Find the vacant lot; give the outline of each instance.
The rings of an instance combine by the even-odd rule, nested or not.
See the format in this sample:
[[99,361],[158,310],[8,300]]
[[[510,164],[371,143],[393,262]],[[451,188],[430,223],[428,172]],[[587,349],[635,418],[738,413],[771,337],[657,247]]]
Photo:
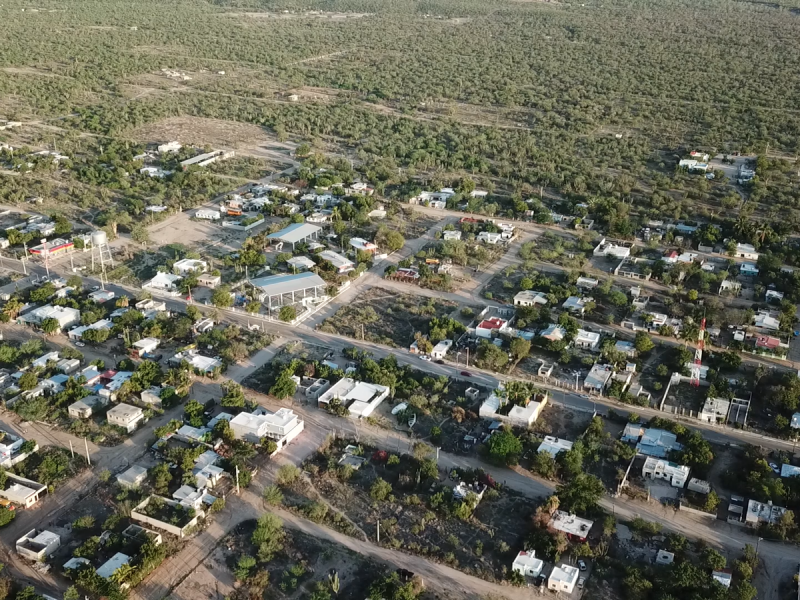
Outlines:
[[406,347],[412,343],[416,332],[427,333],[430,319],[449,315],[459,307],[455,302],[400,293],[375,286],[363,294],[358,300],[339,310],[334,315],[323,322],[319,330],[397,347]]

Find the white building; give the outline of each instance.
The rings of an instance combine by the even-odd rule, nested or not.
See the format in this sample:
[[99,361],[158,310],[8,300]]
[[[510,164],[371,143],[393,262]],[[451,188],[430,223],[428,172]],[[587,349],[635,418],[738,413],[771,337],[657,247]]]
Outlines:
[[27,559],[38,562],[42,562],[60,547],[60,537],[58,534],[45,530],[38,531],[33,529],[16,541],[16,549],[18,554]]
[[106,413],[108,424],[119,426],[124,429],[129,433],[133,432],[136,428],[144,419],[144,414],[141,408],[120,402]]
[[295,270],[299,272],[308,270],[316,266],[316,263],[307,256],[300,256],[296,257],[291,257],[286,263]]
[[25,508],[29,508],[35,504],[43,493],[47,491],[47,486],[41,484],[37,482],[15,475],[11,473],[7,473],[7,486],[5,490],[0,490],[0,497]]
[[755,249],[753,245],[749,244],[745,244],[737,243],[735,252],[734,257],[757,261],[760,255]]
[[319,397],[318,402],[319,406],[326,407],[333,399],[338,398],[344,406],[348,408],[352,416],[364,418],[370,416],[389,394],[390,389],[385,386],[356,381],[350,378],[343,378]]
[[546,452],[554,458],[561,452],[570,450],[573,446],[573,442],[565,439],[562,439],[551,436],[546,436],[538,448],[538,453]]
[[476,241],[485,243],[493,245],[500,243],[504,240],[502,233],[496,233],[483,231],[478,234],[476,238]]
[[596,288],[599,284],[598,280],[594,278],[584,277],[578,277],[576,284],[577,287],[585,290],[588,289],[592,289]]
[[261,439],[265,437],[277,442],[279,451],[299,435],[304,429],[304,422],[290,408],[281,408],[274,413],[266,411],[258,411],[254,413],[241,413],[237,415],[229,422],[236,438],[253,443],[260,443]]
[[118,484],[123,487],[130,488],[135,488],[142,484],[146,479],[148,470],[145,467],[134,465],[116,477],[116,479]]
[[199,274],[205,272],[208,268],[208,264],[206,261],[195,259],[190,259],[186,258],[178,261],[173,264],[173,271],[177,274],[182,276],[192,272]]
[[586,377],[583,385],[584,389],[601,393],[604,391],[614,372],[613,367],[609,365],[594,364]]
[[525,306],[546,305],[548,301],[545,292],[525,290],[518,293],[514,296],[514,306]]
[[572,594],[579,577],[579,568],[569,565],[563,564],[554,568],[548,579],[548,589],[568,594]]
[[39,325],[46,319],[52,318],[57,320],[61,328],[63,329],[80,323],[80,311],[76,309],[69,307],[47,305],[35,309],[18,318],[18,321]]
[[183,360],[187,361],[191,369],[204,373],[211,373],[222,366],[222,361],[218,358],[214,358],[208,357],[198,354],[196,350],[190,349],[178,353],[169,359],[170,364],[180,365]]
[[133,352],[137,358],[145,354],[154,352],[158,347],[161,341],[157,338],[148,337],[137,341],[132,344]]
[[142,287],[168,291],[175,291],[178,286],[178,282],[183,278],[178,275],[168,273],[158,272],[152,279],[145,283]]
[[573,341],[574,347],[582,349],[595,350],[599,347],[600,339],[600,335],[599,333],[587,331],[579,329]]
[[77,419],[85,419],[91,417],[94,411],[104,406],[108,403],[108,399],[98,395],[91,395],[80,400],[68,406],[68,414],[70,418]]
[[440,360],[444,358],[451,347],[453,343],[453,341],[449,339],[446,339],[441,341],[436,344],[431,351],[431,357],[436,360]]
[[670,482],[673,487],[683,488],[688,480],[690,471],[689,467],[677,464],[666,460],[653,457],[647,457],[643,466],[642,475],[645,479],[662,479]]
[[131,557],[125,554],[118,552],[97,569],[97,575],[105,579],[110,580],[112,577],[122,566],[130,563]]
[[501,332],[508,328],[508,321],[498,317],[495,317],[483,320],[476,326],[475,331],[476,336],[487,339],[491,338],[494,331]]
[[456,241],[461,240],[462,235],[461,231],[450,230],[446,230],[442,232],[442,239],[445,241]]
[[620,259],[630,256],[631,252],[631,247],[616,244],[612,242],[608,242],[606,238],[602,238],[598,245],[593,249],[593,255],[597,257],[602,256],[612,257]]
[[183,146],[177,141],[173,141],[158,146],[157,149],[159,153],[174,153],[179,151]]
[[377,245],[361,238],[351,238],[350,241],[350,246],[352,247],[357,251],[367,252],[370,253],[374,253],[378,251]]
[[754,326],[757,328],[769,331],[778,331],[780,328],[780,320],[770,315],[770,313],[765,311],[760,311],[754,318]]
[[325,250],[317,255],[322,259],[330,263],[340,275],[354,270],[355,264],[344,256],[329,250]]
[[536,578],[540,575],[544,565],[543,561],[535,557],[535,551],[520,551],[512,564],[512,570],[526,577]]
[[583,298],[575,296],[571,296],[561,305],[564,309],[570,312],[574,312],[582,314],[585,312],[585,308],[587,304],[594,300],[590,297],[585,297]]
[[593,521],[581,518],[573,514],[561,510],[557,510],[548,524],[550,528],[565,533],[570,540],[584,541],[588,536],[593,525]]
[[195,218],[205,220],[221,220],[221,215],[220,211],[216,210],[206,209],[198,209],[195,213]]

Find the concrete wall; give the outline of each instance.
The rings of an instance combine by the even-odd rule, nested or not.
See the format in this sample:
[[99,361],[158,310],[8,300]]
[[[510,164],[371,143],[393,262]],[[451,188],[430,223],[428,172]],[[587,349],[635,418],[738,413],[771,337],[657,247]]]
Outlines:
[[[147,524],[182,538],[185,536],[187,531],[196,525],[200,517],[204,516],[203,511],[198,509],[194,518],[182,527],[179,527],[146,515],[137,511],[142,510],[148,505],[152,497],[148,497],[131,512],[131,520]],[[174,506],[180,504],[166,498],[161,498],[166,503]]]

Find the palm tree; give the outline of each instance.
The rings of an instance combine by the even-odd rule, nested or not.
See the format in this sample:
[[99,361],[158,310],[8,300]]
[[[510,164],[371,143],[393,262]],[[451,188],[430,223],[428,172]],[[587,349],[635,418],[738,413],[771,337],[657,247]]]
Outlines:
[[23,306],[22,302],[15,296],[7,301],[2,310],[4,315],[8,316],[9,320],[13,320],[17,317]]

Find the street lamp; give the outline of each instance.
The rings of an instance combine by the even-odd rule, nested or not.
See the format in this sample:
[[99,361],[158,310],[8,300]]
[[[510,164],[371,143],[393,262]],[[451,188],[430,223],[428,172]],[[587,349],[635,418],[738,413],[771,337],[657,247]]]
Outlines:
[[756,552],[757,557],[758,555],[759,547],[760,543],[763,539],[762,537],[758,537],[757,541]]

